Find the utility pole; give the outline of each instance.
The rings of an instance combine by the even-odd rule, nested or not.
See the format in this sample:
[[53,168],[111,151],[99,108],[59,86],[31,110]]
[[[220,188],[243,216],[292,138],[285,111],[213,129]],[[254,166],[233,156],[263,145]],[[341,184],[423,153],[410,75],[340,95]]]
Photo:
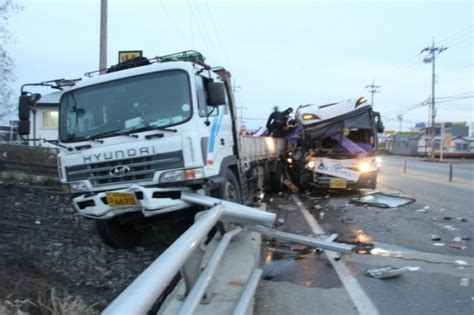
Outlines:
[[373,109],[374,107],[374,94],[380,92],[379,90],[381,86],[379,85],[375,85],[374,78],[371,84],[366,86],[365,88],[368,89],[371,94],[371,105]]
[[431,47],[427,47],[422,50],[420,54],[427,52],[427,54],[423,60],[424,63],[432,63],[432,83],[431,106],[431,159],[434,159],[435,154],[434,145],[434,140],[436,135],[435,126],[436,109],[435,106],[435,68],[436,56],[447,49],[447,47],[436,47],[434,37],[433,38]]
[[107,67],[107,16],[108,6],[107,1],[109,0],[101,0],[100,24],[100,50],[99,69],[106,69]]
[[400,113],[397,117],[397,118],[399,121],[399,133],[401,133],[402,129],[402,125],[403,115],[401,114]]

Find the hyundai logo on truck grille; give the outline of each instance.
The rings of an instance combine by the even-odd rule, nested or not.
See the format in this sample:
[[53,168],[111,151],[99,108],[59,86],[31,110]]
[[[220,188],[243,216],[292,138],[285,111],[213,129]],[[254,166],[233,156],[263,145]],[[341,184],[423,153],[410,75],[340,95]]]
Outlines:
[[112,168],[109,173],[110,175],[116,177],[120,177],[126,175],[130,170],[129,166],[119,165]]

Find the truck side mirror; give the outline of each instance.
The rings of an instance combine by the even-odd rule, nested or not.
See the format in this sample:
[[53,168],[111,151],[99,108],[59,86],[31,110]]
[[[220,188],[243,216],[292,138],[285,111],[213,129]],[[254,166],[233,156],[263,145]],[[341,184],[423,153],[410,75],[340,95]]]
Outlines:
[[30,118],[30,103],[31,97],[28,95],[21,95],[19,98],[19,110],[18,108],[19,115],[19,119],[20,121],[29,120]]
[[20,120],[18,123],[18,134],[21,136],[26,136],[30,134],[30,121],[28,120]]
[[19,97],[19,119],[22,120],[29,120],[30,118],[30,114],[31,106],[33,106],[41,97],[41,95],[37,93],[33,93],[35,94],[24,94]]
[[225,98],[225,88],[223,83],[211,82],[206,83],[206,87],[208,98],[207,103],[209,106],[216,107],[220,105],[224,105],[226,101]]

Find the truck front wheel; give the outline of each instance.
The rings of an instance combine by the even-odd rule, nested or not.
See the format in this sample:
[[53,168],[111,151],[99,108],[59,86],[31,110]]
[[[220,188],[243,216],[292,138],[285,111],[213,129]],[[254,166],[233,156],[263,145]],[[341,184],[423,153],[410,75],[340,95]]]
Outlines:
[[238,203],[242,203],[242,198],[240,186],[235,174],[231,169],[227,169],[225,173],[224,182],[221,187],[221,192],[220,197],[225,200]]
[[134,229],[133,225],[129,224],[121,223],[118,219],[114,218],[113,219],[103,220],[97,220],[95,221],[98,234],[104,243],[111,247],[116,248],[120,248],[125,249],[134,247],[138,243],[139,239],[139,232]]

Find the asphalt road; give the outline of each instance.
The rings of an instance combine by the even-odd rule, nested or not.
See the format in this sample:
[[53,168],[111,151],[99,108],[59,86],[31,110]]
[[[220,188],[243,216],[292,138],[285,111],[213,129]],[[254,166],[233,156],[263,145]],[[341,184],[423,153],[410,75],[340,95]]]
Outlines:
[[[360,192],[330,193],[331,198],[324,198],[317,194],[301,194],[300,199],[325,232],[339,234],[338,241],[350,243],[373,243],[375,247],[371,254],[363,255],[359,254],[345,255],[342,259],[366,295],[380,314],[474,314],[474,239],[474,177],[474,163],[454,164],[455,175],[452,182],[448,181],[448,164],[430,163],[415,159],[408,160],[407,174],[403,173],[404,157],[383,157],[383,165],[379,174],[377,191],[414,198],[416,202],[397,208],[388,209],[373,207],[356,206],[348,201]],[[340,289],[344,287],[323,256],[303,250],[299,247],[277,242],[268,244],[266,254],[273,253],[263,268],[266,281],[297,284],[302,288],[317,288],[321,296],[329,289]],[[298,213],[295,203],[291,204],[291,197],[275,197],[271,205],[283,223],[280,229],[287,231],[305,234],[311,233],[308,223]],[[382,280],[369,277],[365,274],[366,270],[385,266],[410,267],[417,271],[407,272],[396,278]],[[324,312],[328,312],[328,307],[332,307],[330,313],[337,314],[347,312],[347,296],[339,291],[340,297],[324,307]],[[279,307],[271,310],[275,315],[292,310],[281,307],[284,298],[280,298]],[[257,308],[257,313],[267,314]],[[300,313],[306,313],[301,305]],[[435,236],[440,240],[431,240]],[[361,193],[372,193],[368,190]],[[450,247],[459,246],[464,249]],[[296,293],[298,287],[293,287]]]

